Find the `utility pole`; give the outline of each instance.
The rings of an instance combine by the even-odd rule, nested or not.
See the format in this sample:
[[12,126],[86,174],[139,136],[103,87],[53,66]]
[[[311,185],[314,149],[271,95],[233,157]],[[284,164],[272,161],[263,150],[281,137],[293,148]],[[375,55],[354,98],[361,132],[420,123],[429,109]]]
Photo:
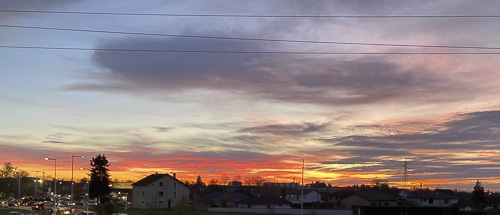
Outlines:
[[301,185],[302,183],[301,188],[301,215],[303,215],[303,210],[304,194],[304,187],[303,189],[304,185],[304,160],[303,158],[302,167],[302,176]]
[[408,166],[409,162],[406,160],[405,159],[403,166],[404,170],[403,177],[403,188],[408,189],[408,171],[409,167]]

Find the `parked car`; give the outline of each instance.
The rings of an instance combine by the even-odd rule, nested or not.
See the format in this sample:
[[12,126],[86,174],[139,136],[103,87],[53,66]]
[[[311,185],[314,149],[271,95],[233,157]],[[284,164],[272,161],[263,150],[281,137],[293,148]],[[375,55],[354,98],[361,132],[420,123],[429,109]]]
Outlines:
[[6,201],[1,201],[1,206],[2,208],[6,208],[9,207],[8,202]]
[[39,202],[35,203],[32,207],[33,212],[34,211],[41,210],[45,210],[47,206],[46,205],[44,202]]
[[17,211],[12,211],[7,214],[9,215],[26,215],[24,213]]
[[27,201],[27,202],[23,204],[26,206],[30,206],[30,207],[34,205],[36,202],[34,201]]
[[13,207],[19,207],[20,204],[19,203],[16,199],[10,199],[6,202],[8,202],[8,206]]
[[73,206],[67,206],[63,207],[59,207],[58,210],[58,214],[69,215],[73,215],[75,212],[75,208],[74,210]]

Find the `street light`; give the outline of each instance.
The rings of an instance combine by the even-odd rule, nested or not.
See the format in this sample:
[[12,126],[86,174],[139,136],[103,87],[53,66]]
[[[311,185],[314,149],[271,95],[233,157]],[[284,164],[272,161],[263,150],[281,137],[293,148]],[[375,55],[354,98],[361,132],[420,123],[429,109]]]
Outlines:
[[55,197],[57,192],[57,185],[56,168],[57,164],[55,163],[57,163],[56,158],[52,158],[47,157],[43,158],[47,161],[48,160],[53,160],[54,162],[54,199],[55,201]]
[[81,155],[72,155],[72,165],[71,169],[72,173],[71,178],[71,204],[75,203],[74,202],[74,198],[73,195],[74,191],[72,190],[74,190],[73,186],[74,188],[74,183],[73,168],[74,159],[75,157],[82,158],[85,156]]
[[[86,195],[86,199],[84,204],[86,205],[86,211],[88,211],[89,194],[89,181],[90,179],[86,177],[85,183]],[[80,168],[80,170],[85,170],[84,168]]]

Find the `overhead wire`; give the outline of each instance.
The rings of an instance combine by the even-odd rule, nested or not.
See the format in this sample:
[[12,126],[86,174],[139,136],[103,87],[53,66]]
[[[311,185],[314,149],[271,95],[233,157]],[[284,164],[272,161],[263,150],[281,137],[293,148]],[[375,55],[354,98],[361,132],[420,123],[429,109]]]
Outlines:
[[[270,42],[302,43],[317,44],[351,45],[368,46],[404,47],[419,48],[436,48],[461,49],[500,50],[500,47],[470,46],[438,45],[406,44],[382,43],[351,42],[331,41],[305,40],[258,38],[235,37],[194,35],[153,33],[104,30],[52,27],[17,25],[0,24],[0,27],[11,28],[64,31],[131,35],[171,37],[209,39],[234,40]],[[208,16],[213,17],[233,17],[256,18],[500,18],[500,16],[492,15],[394,15],[249,15],[227,14],[178,14],[156,13],[134,13],[112,12],[65,11],[22,10],[16,10],[0,9],[0,12],[7,13],[32,13],[55,14],[103,15],[119,15],[142,16],[181,16],[204,17]],[[122,49],[100,48],[62,47],[38,46],[27,46],[1,45],[0,48],[37,49],[67,50],[94,51],[147,52],[166,52],[189,53],[227,53],[240,54],[251,53],[255,54],[259,53],[274,54],[500,54],[495,52],[312,52],[290,51],[233,51],[211,50],[165,50],[143,49]]]
[[44,30],[66,31],[75,32],[101,33],[112,34],[134,35],[147,36],[175,37],[188,38],[213,39],[232,40],[254,41],[271,42],[303,43],[318,44],[354,45],[369,46],[405,47],[426,48],[439,48],[462,49],[472,49],[495,50],[500,50],[500,47],[469,46],[436,45],[407,44],[376,43],[356,42],[327,41],[307,40],[278,39],[262,38],[229,37],[219,36],[190,35],[180,34],[147,33],[143,32],[118,31],[104,30],[84,29],[70,28],[48,27],[37,26],[17,25],[12,25],[0,24],[0,27],[11,28],[31,29]]
[[500,52],[322,52],[300,51],[236,51],[214,50],[192,50],[148,49],[125,49],[103,48],[92,48],[70,47],[62,47],[40,46],[26,46],[4,45],[0,45],[0,48],[25,49],[55,50],[63,50],[86,51],[97,51],[120,52],[147,52],[170,53],[201,53],[224,54],[278,54],[301,55],[499,55]]
[[218,17],[241,18],[500,18],[500,15],[267,15],[245,14],[191,14],[169,13],[139,13],[117,12],[102,12],[80,11],[60,11],[38,10],[24,10],[4,9],[0,9],[0,12],[5,13],[29,13],[52,14],[65,14],[88,15],[106,15],[129,16],[154,16],[177,17]]

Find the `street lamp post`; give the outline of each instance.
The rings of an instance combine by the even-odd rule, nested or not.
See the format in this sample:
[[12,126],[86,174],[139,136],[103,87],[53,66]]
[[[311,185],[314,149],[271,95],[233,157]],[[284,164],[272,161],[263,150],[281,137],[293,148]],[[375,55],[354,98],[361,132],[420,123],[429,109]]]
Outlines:
[[46,157],[43,159],[48,160],[53,160],[54,162],[54,199],[55,201],[55,197],[57,192],[57,180],[56,173],[57,173],[56,169],[57,163],[56,158],[52,158]]
[[74,169],[73,171],[74,167],[73,168],[74,164],[74,159],[75,157],[82,158],[85,156],[81,155],[72,155],[72,165],[71,169],[72,173],[71,178],[71,204],[75,203],[74,202],[74,174],[73,175]]

